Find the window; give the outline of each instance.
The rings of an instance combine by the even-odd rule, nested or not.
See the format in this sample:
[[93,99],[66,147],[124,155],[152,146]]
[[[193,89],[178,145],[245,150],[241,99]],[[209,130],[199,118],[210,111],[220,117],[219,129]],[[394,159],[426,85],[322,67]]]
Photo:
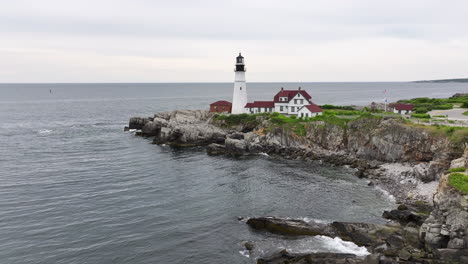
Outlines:
[[306,113],[305,116],[308,117],[308,113]]
[[295,108],[293,105],[291,108],[291,112],[294,112]]
[[240,90],[242,90],[242,87],[240,87]]
[[283,111],[283,106],[280,106],[280,111]]
[[261,108],[259,106],[258,108],[258,112],[261,112]]
[[304,113],[301,113],[301,117],[304,117]]
[[303,104],[303,99],[301,99],[299,100],[301,105]]
[[294,104],[297,104],[297,101],[299,100],[295,99],[294,100]]

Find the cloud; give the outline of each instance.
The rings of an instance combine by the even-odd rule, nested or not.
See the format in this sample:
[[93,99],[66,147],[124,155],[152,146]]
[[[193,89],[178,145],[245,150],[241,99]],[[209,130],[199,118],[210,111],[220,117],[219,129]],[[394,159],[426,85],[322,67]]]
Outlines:
[[16,0],[3,3],[0,12],[0,70],[7,74],[0,74],[0,82],[29,82],[58,81],[62,82],[151,81],[231,81],[233,58],[238,51],[245,52],[249,70],[249,81],[376,81],[426,79],[462,75],[468,61],[468,55],[464,55],[468,44],[468,34],[465,29],[468,21],[464,12],[468,7],[464,1],[398,0],[390,1],[350,0],[282,1],[247,0],[229,1],[151,1],[147,0],[55,1],[51,0],[35,1]]

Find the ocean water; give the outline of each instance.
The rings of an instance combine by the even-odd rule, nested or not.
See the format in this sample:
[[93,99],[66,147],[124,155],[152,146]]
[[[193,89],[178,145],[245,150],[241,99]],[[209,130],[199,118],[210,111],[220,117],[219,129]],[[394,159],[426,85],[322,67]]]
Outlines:
[[[236,217],[271,216],[301,218],[307,220],[330,221],[334,220],[380,222],[382,210],[392,207],[392,200],[382,192],[366,185],[366,181],[353,177],[353,170],[314,162],[289,161],[261,155],[237,158],[207,156],[203,148],[178,149],[150,144],[149,140],[122,131],[130,116],[150,116],[155,112],[176,109],[204,109],[211,101],[230,98],[232,84],[189,84],[0,84],[0,263],[253,263],[256,257],[284,247],[296,252],[315,251],[327,251],[365,253],[363,249],[342,241],[323,237],[290,239],[251,230]],[[251,99],[267,99],[282,86],[289,88],[300,86],[309,91],[317,103],[360,104],[381,100],[386,88],[388,100],[420,96],[445,97],[457,92],[468,92],[468,84],[364,83],[253,83],[248,86]],[[253,256],[247,257],[242,246],[242,241],[253,241],[258,245]]]

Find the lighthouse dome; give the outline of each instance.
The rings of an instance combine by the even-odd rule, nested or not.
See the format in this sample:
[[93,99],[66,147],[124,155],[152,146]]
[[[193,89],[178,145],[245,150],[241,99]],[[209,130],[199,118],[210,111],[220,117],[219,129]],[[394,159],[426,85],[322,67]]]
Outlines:
[[241,64],[239,63],[244,63],[244,58],[241,54],[240,52],[239,54],[236,58],[236,63]]

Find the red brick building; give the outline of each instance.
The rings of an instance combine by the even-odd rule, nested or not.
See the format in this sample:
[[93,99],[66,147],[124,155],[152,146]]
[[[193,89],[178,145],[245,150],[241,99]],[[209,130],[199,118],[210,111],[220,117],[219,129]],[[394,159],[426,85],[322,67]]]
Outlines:
[[223,100],[215,102],[211,104],[210,105],[210,112],[226,112],[230,113],[231,111],[232,105],[233,104],[227,101],[221,101]]

